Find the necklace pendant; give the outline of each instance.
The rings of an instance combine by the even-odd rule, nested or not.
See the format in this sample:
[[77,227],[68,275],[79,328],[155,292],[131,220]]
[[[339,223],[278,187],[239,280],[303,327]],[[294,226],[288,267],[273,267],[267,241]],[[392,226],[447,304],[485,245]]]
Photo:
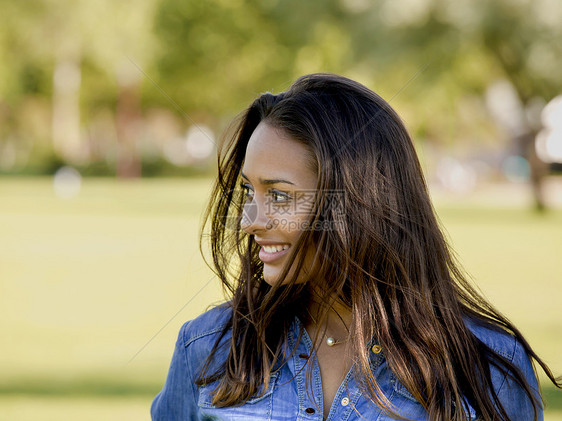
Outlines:
[[327,337],[326,340],[326,344],[330,347],[331,347],[337,344],[337,342],[334,338],[330,337]]

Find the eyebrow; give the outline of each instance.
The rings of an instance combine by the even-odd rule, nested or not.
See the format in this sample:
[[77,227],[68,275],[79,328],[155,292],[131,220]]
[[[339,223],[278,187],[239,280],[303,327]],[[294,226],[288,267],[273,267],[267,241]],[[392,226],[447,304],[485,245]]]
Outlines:
[[[271,185],[280,183],[284,183],[292,185],[296,185],[294,183],[287,180],[281,179],[262,179],[260,178],[259,180],[262,185]],[[249,178],[241,171],[240,173],[243,178],[247,180],[249,180]]]

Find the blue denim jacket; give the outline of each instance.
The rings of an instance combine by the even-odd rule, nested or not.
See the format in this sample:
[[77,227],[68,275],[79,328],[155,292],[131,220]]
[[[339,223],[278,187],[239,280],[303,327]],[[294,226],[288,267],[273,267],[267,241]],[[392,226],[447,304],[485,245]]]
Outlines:
[[[181,328],[166,381],[163,388],[152,403],[151,414],[154,421],[208,421],[215,420],[274,421],[323,420],[321,378],[318,364],[313,360],[312,391],[307,393],[306,363],[313,351],[312,342],[305,331],[291,359],[282,368],[271,375],[268,388],[263,395],[249,400],[242,406],[218,408],[211,403],[214,384],[198,387],[194,383],[219,333],[232,313],[230,307],[222,306],[207,311]],[[402,416],[414,420],[428,420],[427,413],[390,370],[380,347],[373,347],[371,354],[372,369],[382,391]],[[335,396],[327,420],[392,420],[363,396],[351,369]],[[529,383],[538,392],[538,385],[530,362],[521,345],[510,335],[470,323],[470,328],[479,339],[518,366]],[[513,381],[492,368],[491,375],[502,404],[512,420],[533,420],[533,408],[525,394]],[[301,323],[296,319],[289,334],[288,343],[290,350],[296,344]],[[471,408],[465,408],[471,419],[476,419],[475,411]],[[226,345],[217,356],[225,358],[229,349]],[[543,415],[541,410],[538,419],[542,421]],[[225,337],[225,343],[230,339]]]

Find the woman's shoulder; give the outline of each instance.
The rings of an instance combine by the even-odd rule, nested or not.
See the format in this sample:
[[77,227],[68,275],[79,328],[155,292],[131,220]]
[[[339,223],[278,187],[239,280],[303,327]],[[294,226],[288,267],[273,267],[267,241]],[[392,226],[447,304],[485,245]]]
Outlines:
[[512,357],[517,345],[517,340],[513,335],[498,325],[473,317],[467,317],[465,320],[466,325],[479,340],[495,351],[508,358]]
[[232,308],[229,301],[216,306],[206,311],[195,318],[185,323],[181,328],[178,340],[183,342],[183,346],[187,347],[195,343],[206,342],[210,340],[213,344],[217,334],[221,333],[226,325],[228,324],[232,314]]
[[[540,397],[539,386],[530,357],[522,343],[512,334],[497,325],[477,319],[473,318],[465,320],[466,325],[478,339],[494,351],[508,360],[519,372],[530,388],[539,404],[537,414],[539,420],[543,419],[542,410],[540,406]],[[490,370],[491,379],[498,397],[511,419],[533,419],[535,414],[532,402],[521,385],[516,381],[514,377],[499,369],[496,365],[491,365]]]
[[515,354],[525,354],[524,349],[515,336],[508,332],[498,325],[473,317],[465,317],[465,323],[472,333],[482,342],[494,351],[511,361],[517,358],[519,356]]
[[[184,323],[180,330],[166,381],[162,390],[155,398],[151,407],[152,420],[190,419],[188,420],[199,419],[198,411],[196,403],[198,399],[198,392],[195,382],[199,377],[207,359],[210,355],[218,337],[228,323],[232,311],[229,303],[224,303],[205,312],[194,319]],[[218,359],[214,359],[209,366],[209,374],[213,374],[219,366],[224,354],[223,352]],[[223,339],[227,340],[226,335]]]

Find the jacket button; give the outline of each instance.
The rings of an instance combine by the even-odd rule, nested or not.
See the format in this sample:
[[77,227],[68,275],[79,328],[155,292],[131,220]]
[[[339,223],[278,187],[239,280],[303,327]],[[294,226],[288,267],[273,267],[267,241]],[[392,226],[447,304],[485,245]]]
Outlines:
[[314,414],[316,412],[314,408],[306,408],[305,411],[308,414]]
[[343,406],[347,406],[349,403],[350,402],[348,397],[344,397],[341,401],[341,405]]
[[373,344],[372,351],[373,353],[378,354],[381,352],[382,348],[380,345],[376,344],[374,346]]

